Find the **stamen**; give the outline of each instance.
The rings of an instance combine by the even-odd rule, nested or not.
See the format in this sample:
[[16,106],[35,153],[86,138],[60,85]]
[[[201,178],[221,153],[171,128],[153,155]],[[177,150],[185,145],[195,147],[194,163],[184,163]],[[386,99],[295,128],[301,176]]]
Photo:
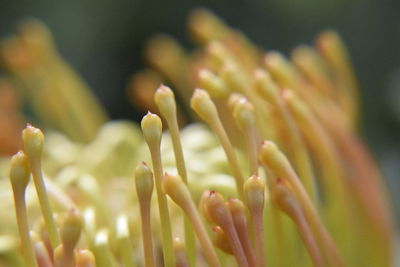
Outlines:
[[204,89],[209,93],[212,98],[219,99],[224,99],[228,97],[229,93],[230,93],[223,80],[218,76],[213,73],[209,70],[205,69],[201,69],[198,74],[199,80],[199,86]]
[[301,206],[305,213],[306,218],[313,230],[323,243],[323,248],[330,261],[337,266],[343,266],[342,260],[334,243],[328,232],[322,223],[318,214],[315,208],[301,183],[297,175],[292,168],[288,160],[282,152],[277,147],[273,142],[264,141],[261,148],[260,156],[260,160],[262,164],[268,167],[279,177],[286,177],[288,180]]
[[191,105],[192,109],[196,112],[198,116],[206,122],[212,129],[215,132],[219,139],[227,157],[229,163],[230,163],[236,183],[238,194],[240,198],[243,198],[243,178],[240,167],[237,160],[233,147],[219,118],[217,110],[208,93],[201,89],[196,89],[192,97],[191,101]]
[[207,260],[211,266],[220,266],[220,264],[213,246],[208,236],[205,228],[201,220],[197,210],[193,201],[190,194],[189,190],[185,184],[184,184],[179,176],[165,174],[163,182],[163,190],[177,205],[181,207],[186,214],[190,220],[192,224],[200,243],[202,249],[205,256]]
[[162,132],[162,126],[161,119],[156,115],[149,112],[146,116],[143,117],[141,124],[143,134],[146,142],[149,148],[152,160],[154,172],[159,211],[160,216],[162,236],[164,264],[168,267],[175,267],[175,259],[173,247],[173,242],[167,200],[165,195],[162,190],[162,181],[163,173],[160,148]]
[[280,90],[277,84],[274,82],[266,71],[260,69],[255,72],[255,87],[260,96],[273,105],[278,112],[279,119],[285,124],[285,130],[288,131],[287,137],[288,149],[293,153],[295,166],[300,178],[301,178],[306,189],[315,204],[317,200],[317,195],[315,185],[315,180],[310,157],[306,147],[303,141],[298,128],[294,120],[291,116],[284,104],[281,98]]
[[208,213],[207,208],[205,204],[207,199],[212,193],[213,192],[215,193],[215,191],[214,191],[205,190],[202,194],[199,201],[199,210],[200,212],[205,218],[209,223],[212,223],[212,220],[209,214]]
[[62,225],[61,230],[62,249],[61,258],[61,266],[68,267],[75,267],[74,249],[79,240],[82,228],[83,228],[83,220],[79,213],[75,210],[70,210],[67,214]]
[[320,90],[318,93],[323,95],[328,98],[336,98],[337,94],[331,80],[329,78],[326,67],[327,67],[322,60],[322,59],[312,47],[302,45],[298,47],[293,50],[292,55],[292,61],[307,78],[310,82]]
[[257,124],[257,128],[260,132],[260,135],[264,138],[271,138],[274,134],[270,126],[272,120],[271,115],[267,107],[263,101],[258,96],[251,86],[250,77],[244,74],[243,69],[237,63],[230,61],[224,65],[220,75],[223,80],[228,88],[231,88],[231,91],[238,92],[244,94],[254,106],[259,107],[253,111],[256,118]]
[[256,126],[256,120],[255,113],[253,105],[244,98],[242,98],[236,102],[233,112],[233,116],[237,125],[245,137],[246,142],[247,152],[249,156],[250,168],[250,174],[258,173],[258,151],[259,145]]
[[256,261],[255,257],[254,252],[251,246],[248,231],[247,217],[246,217],[244,204],[238,199],[234,198],[229,198],[226,203],[228,208],[229,208],[236,231],[238,234],[241,243],[245,252],[249,266],[256,266]]
[[280,209],[284,212],[295,222],[299,232],[311,257],[314,266],[323,266],[322,256],[316,242],[312,232],[304,216],[303,211],[300,206],[296,198],[291,191],[287,188],[282,180],[278,178],[278,180],[273,189],[273,199]]
[[232,248],[231,248],[228,240],[227,237],[224,232],[220,226],[214,226],[213,228],[212,226],[213,237],[213,241],[214,245],[226,253],[229,254],[233,255]]
[[178,91],[184,102],[182,103],[188,103],[192,91],[187,89],[192,87],[189,80],[190,75],[188,71],[190,69],[187,55],[181,46],[173,39],[166,35],[159,35],[150,40],[147,46],[146,57],[149,61],[151,65],[164,75],[167,79],[173,83]]
[[45,222],[51,244],[53,248],[57,247],[60,243],[60,237],[53,217],[53,213],[50,204],[46,191],[46,187],[43,180],[43,176],[41,166],[41,159],[44,141],[44,137],[40,129],[34,127],[30,125],[26,125],[28,126],[23,130],[23,134],[24,150],[29,160],[30,169],[34,182],[39,200],[41,209]]
[[319,117],[324,119],[328,117],[330,119],[333,117],[337,117],[340,123],[347,123],[347,117],[343,111],[336,106],[332,99],[325,97],[314,90],[315,88],[306,82],[305,78],[301,74],[289,60],[279,53],[275,52],[271,52],[266,54],[265,60],[267,68],[273,78],[281,88],[289,88],[297,93],[312,109]]
[[25,191],[30,179],[29,166],[28,159],[22,151],[20,151],[12,157],[10,165],[10,181],[12,186],[14,198],[17,221],[20,238],[21,238],[22,250],[25,259],[25,263],[30,266],[34,267],[38,266],[35,258],[35,254],[33,249],[29,232],[29,227],[28,223],[26,206],[25,199]]
[[235,107],[238,102],[245,98],[245,96],[243,94],[234,92],[230,94],[227,102],[227,106],[231,112],[232,114],[233,112]]
[[233,60],[230,51],[219,41],[213,40],[206,46],[207,57],[210,61],[210,65],[212,66],[212,70],[217,71],[218,71],[223,67],[226,62]]
[[217,194],[215,193],[211,193],[204,203],[206,207],[208,213],[213,222],[217,225],[220,226],[225,233],[228,239],[234,255],[236,259],[239,266],[244,267],[250,266],[249,265],[237,232],[236,231],[232,217],[230,212],[223,199],[221,195]]
[[271,51],[266,54],[264,60],[265,65],[272,76],[277,83],[281,86],[285,88],[291,88],[296,90],[300,87],[302,82],[303,82],[301,77],[292,64],[280,53],[276,51]]
[[150,214],[151,204],[151,197],[153,189],[153,175],[151,171],[147,165],[144,162],[135,169],[135,176],[136,190],[138,197],[141,216],[142,232],[142,236],[144,252],[144,259],[146,267],[155,267],[155,259],[153,249],[152,237],[151,224]]
[[90,250],[84,249],[78,249],[76,252],[75,256],[76,260],[76,267],[95,267],[96,265],[96,263],[94,255]]
[[316,46],[321,55],[333,70],[334,77],[336,82],[336,86],[339,90],[339,99],[345,111],[352,119],[353,124],[357,125],[359,117],[359,106],[360,100],[358,86],[345,46],[339,35],[335,31],[327,30],[319,35],[316,41]]
[[33,245],[34,249],[38,266],[41,267],[51,267],[53,266],[53,262],[50,257],[48,253],[48,251],[45,244],[41,241],[37,241],[33,243]]
[[254,245],[256,257],[256,266],[261,267],[265,266],[266,263],[265,256],[264,227],[263,222],[263,217],[265,186],[264,182],[258,175],[253,175],[244,183],[245,202],[250,212],[251,220],[253,228],[253,235]]
[[[326,200],[326,206],[331,208],[333,213],[335,213],[337,217],[335,225],[331,226],[341,231],[337,234],[339,245],[345,247],[349,245],[347,241],[348,237],[354,235],[354,230],[356,226],[350,221],[351,217],[350,205],[351,201],[348,187],[346,181],[344,170],[342,167],[340,157],[333,141],[324,127],[320,123],[313,113],[303,101],[292,91],[285,90],[283,96],[285,102],[292,113],[309,144],[311,148],[316,154],[322,168],[322,184]],[[346,253],[350,253],[347,249]]]
[[[179,128],[177,118],[175,98],[173,93],[171,89],[165,86],[161,85],[159,89],[156,92],[154,98],[158,108],[161,113],[167,122],[170,131],[170,135],[172,140],[174,153],[177,169],[179,174],[182,178],[183,181],[187,186],[188,182],[187,173],[183,151],[181,142],[180,137]],[[185,241],[187,252],[191,266],[194,266],[196,259],[196,248],[195,237],[191,226],[186,217],[184,217]]]
[[205,9],[197,9],[190,15],[189,24],[189,28],[193,36],[198,42],[203,43],[207,43],[213,40],[217,40],[224,36],[228,30],[226,26],[219,18],[209,11]]

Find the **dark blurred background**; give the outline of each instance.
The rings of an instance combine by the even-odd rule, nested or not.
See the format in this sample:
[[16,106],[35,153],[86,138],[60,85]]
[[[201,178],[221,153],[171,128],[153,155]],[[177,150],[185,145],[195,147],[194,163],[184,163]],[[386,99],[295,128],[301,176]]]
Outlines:
[[140,116],[127,100],[125,89],[129,76],[145,67],[146,63],[143,57],[143,51],[147,40],[155,34],[160,32],[169,34],[174,37],[188,49],[193,45],[187,36],[186,24],[188,13],[196,7],[205,7],[215,12],[230,25],[244,32],[254,42],[264,49],[276,49],[287,54],[295,45],[312,42],[314,37],[322,30],[328,28],[336,29],[342,36],[348,46],[362,90],[363,114],[362,130],[364,138],[377,156],[387,178],[387,184],[393,199],[398,218],[400,214],[400,127],[400,1],[394,0],[266,0],[229,1],[147,0],[100,1],[88,0],[52,1],[22,1],[0,0],[0,36],[5,36],[13,32],[18,21],[27,17],[35,17],[45,22],[51,29],[61,54],[81,75],[89,84],[109,112],[112,118],[124,118],[138,120]]

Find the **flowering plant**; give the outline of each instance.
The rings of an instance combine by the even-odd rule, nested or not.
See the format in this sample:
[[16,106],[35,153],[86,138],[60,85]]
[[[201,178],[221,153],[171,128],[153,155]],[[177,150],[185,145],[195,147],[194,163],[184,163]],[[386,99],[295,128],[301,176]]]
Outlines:
[[[18,35],[3,43],[0,53],[8,72],[30,101],[32,108],[45,126],[65,133],[46,131],[47,143],[41,130],[29,125],[22,132],[22,150],[4,163],[10,165],[10,187],[2,180],[2,205],[7,208],[13,198],[17,225],[9,214],[2,213],[0,245],[0,265],[11,266],[142,266],[229,266],[235,263],[243,266],[393,266],[391,219],[378,168],[357,133],[359,104],[357,84],[342,41],[334,31],[327,31],[318,36],[315,47],[301,46],[294,50],[290,60],[275,51],[263,52],[237,31],[230,28],[208,11],[198,10],[192,14],[189,24],[192,35],[201,47],[190,56],[169,37],[161,36],[150,41],[147,56],[155,71],[148,70],[134,75],[128,90],[134,102],[151,111],[141,121],[141,133],[137,126],[129,122],[106,122],[107,116],[77,76],[56,53],[49,33],[43,25],[34,21],[24,24]],[[206,125],[192,124],[180,130],[178,125],[196,116]],[[164,80],[172,84],[182,105],[177,106],[174,92],[169,87],[158,84]],[[29,184],[32,179],[35,189]]]

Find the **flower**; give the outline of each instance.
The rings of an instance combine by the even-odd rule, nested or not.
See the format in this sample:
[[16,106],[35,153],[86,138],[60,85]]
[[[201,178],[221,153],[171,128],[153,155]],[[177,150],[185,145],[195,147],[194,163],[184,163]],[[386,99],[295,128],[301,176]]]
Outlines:
[[[264,53],[239,32],[230,28],[208,11],[198,9],[190,18],[189,27],[200,48],[190,56],[169,37],[161,36],[150,41],[147,56],[155,71],[148,70],[134,75],[127,90],[135,101],[150,111],[141,120],[141,130],[132,122],[107,122],[105,113],[79,79],[55,52],[50,35],[40,23],[31,21],[24,25],[19,35],[3,44],[1,52],[10,74],[29,92],[32,107],[46,125],[64,133],[44,131],[28,124],[22,133],[23,149],[10,159],[10,187],[2,190],[3,206],[8,208],[13,196],[17,225],[9,214],[5,214],[1,228],[0,254],[4,264],[36,266],[156,266],[229,266],[235,263],[241,266],[393,266],[392,222],[377,166],[358,135],[359,102],[357,84],[343,44],[336,32],[326,31],[318,36],[315,47],[301,46],[294,50],[290,60],[274,50]],[[163,80],[171,83],[183,105],[177,105],[175,94],[169,87],[155,85]],[[178,125],[195,117],[204,123],[190,124],[181,130]]]

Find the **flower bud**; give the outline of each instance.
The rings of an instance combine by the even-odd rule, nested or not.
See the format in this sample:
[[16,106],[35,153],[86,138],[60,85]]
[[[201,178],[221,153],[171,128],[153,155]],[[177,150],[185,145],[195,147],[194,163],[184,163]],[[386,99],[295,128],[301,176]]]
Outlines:
[[149,146],[151,149],[159,147],[161,142],[162,130],[162,123],[160,117],[155,114],[150,113],[152,112],[148,112],[143,118],[141,122],[141,126],[144,137],[146,142]]
[[151,197],[153,190],[153,174],[150,169],[145,162],[142,162],[141,164],[137,166],[134,173],[135,179],[136,189],[139,200],[140,201],[149,201]]
[[215,120],[217,116],[217,110],[214,103],[213,102],[210,97],[210,96],[205,90],[201,89],[196,89],[191,99],[191,106],[192,108],[200,118],[210,124],[214,123]]
[[10,179],[14,192],[16,192],[23,193],[25,190],[28,184],[30,179],[29,164],[27,156],[25,155],[23,151],[19,151],[12,157],[10,165],[11,165],[10,172]]
[[157,90],[154,96],[154,99],[157,106],[160,112],[164,118],[168,121],[171,119],[176,117],[176,104],[174,94],[170,88],[166,86],[162,85],[157,89]]

